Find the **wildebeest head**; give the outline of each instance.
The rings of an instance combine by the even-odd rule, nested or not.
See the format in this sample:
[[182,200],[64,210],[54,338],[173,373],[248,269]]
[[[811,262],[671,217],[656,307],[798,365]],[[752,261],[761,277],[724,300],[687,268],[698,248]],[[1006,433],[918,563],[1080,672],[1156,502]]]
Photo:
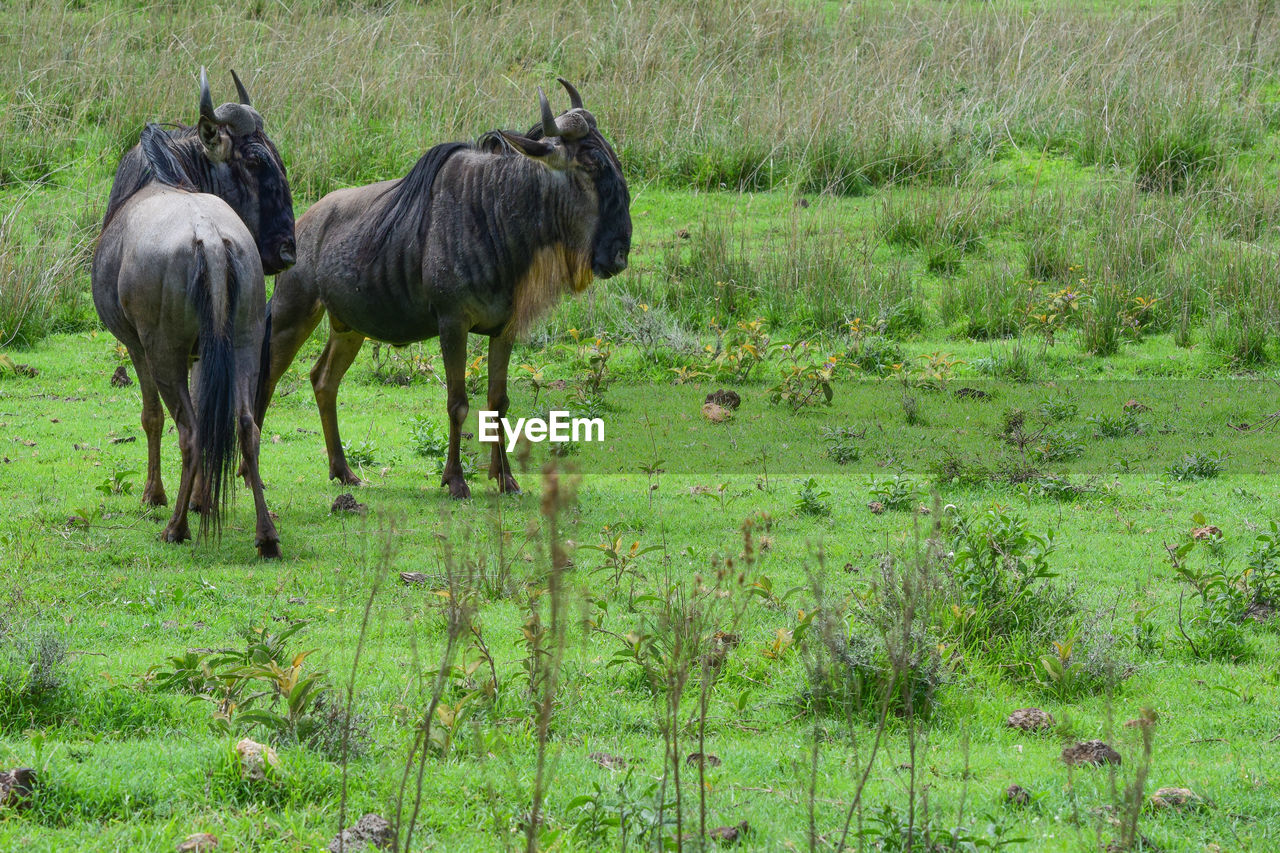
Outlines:
[[592,270],[596,277],[607,279],[623,271],[627,266],[632,230],[629,208],[630,197],[618,158],[609,143],[598,130],[595,117],[583,107],[582,99],[574,86],[562,78],[557,78],[569,95],[572,108],[558,117],[554,116],[544,92],[539,88],[541,122],[525,136],[503,131],[502,136],[515,150],[558,171],[579,171],[591,180],[598,202],[598,216],[592,241]]
[[275,274],[293,265],[295,258],[294,213],[285,167],[276,148],[264,131],[262,117],[251,105],[249,96],[239,78],[232,72],[239,96],[239,103],[227,103],[214,109],[206,74],[202,67],[201,74],[200,115],[196,130],[208,165],[211,187],[201,189],[219,195],[234,209],[255,237],[265,273]]

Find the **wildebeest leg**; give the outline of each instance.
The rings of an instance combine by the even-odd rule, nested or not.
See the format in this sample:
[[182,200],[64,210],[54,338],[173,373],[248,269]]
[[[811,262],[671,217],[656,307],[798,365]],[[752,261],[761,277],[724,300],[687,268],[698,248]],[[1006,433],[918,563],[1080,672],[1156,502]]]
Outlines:
[[[507,392],[507,375],[513,342],[502,335],[490,336],[488,352],[488,409],[498,412],[499,422],[506,416],[509,406],[509,398]],[[500,441],[493,444],[488,477],[499,480],[499,488],[502,493],[518,493],[520,489],[512,473],[506,449],[507,436],[505,428],[501,428]]]
[[447,407],[450,424],[448,455],[442,474],[441,485],[448,486],[451,497],[461,499],[470,498],[470,493],[460,461],[461,428],[466,418],[469,408],[465,384],[467,331],[455,322],[442,319],[440,323],[440,344],[446,373]]
[[339,384],[358,353],[365,339],[363,334],[338,328],[331,319],[331,333],[324,350],[311,371],[311,379],[323,430],[330,466],[329,477],[348,485],[361,485],[362,481],[351,469],[346,461],[338,429],[336,409],[337,392]]
[[[282,278],[278,278],[275,292],[269,306],[271,317],[270,359],[264,390],[255,402],[255,418],[260,430],[263,424],[266,410],[279,381],[292,363],[298,352],[316,328],[324,314],[323,306],[318,299],[303,295],[294,294]],[[290,278],[289,285],[295,284],[295,279]]]
[[143,353],[131,347],[129,351],[138,380],[142,398],[141,424],[147,440],[148,461],[146,478],[141,503],[152,506],[163,506],[167,504],[167,497],[162,483],[161,466],[161,445],[164,423],[164,410],[155,384]]
[[243,463],[247,470],[245,478],[253,493],[256,515],[255,542],[260,558],[280,558],[279,538],[273,522],[268,511],[259,474],[260,431],[255,421],[252,397],[248,394],[240,401],[238,425],[240,446],[243,456]]
[[197,465],[195,425],[195,412],[187,384],[185,354],[181,352],[176,361],[181,375],[173,377],[155,377],[158,390],[176,424],[182,463],[180,482],[172,517],[160,537],[166,542],[181,542],[191,539],[187,516]]

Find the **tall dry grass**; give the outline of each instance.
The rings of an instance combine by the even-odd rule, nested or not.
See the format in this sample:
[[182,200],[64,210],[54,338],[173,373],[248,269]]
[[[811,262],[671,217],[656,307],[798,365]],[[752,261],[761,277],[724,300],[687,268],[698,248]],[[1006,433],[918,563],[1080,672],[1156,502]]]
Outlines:
[[[782,187],[852,196],[902,181],[967,190],[984,181],[983,167],[1015,150],[1064,154],[1128,182],[1136,206],[1176,207],[1229,240],[1272,240],[1280,209],[1263,191],[1263,159],[1249,153],[1280,126],[1278,15],[1269,0],[1128,4],[1122,7],[1001,0],[990,2],[717,3],[529,2],[358,3],[335,0],[249,0],[222,5],[34,0],[7,7],[0,21],[0,47],[11,61],[0,64],[0,206],[11,205],[15,186],[49,183],[72,206],[97,216],[118,158],[148,120],[194,120],[199,66],[209,66],[218,101],[232,94],[227,68],[240,71],[288,162],[296,197],[303,205],[338,187],[399,176],[432,143],[536,121],[535,86],[547,86],[555,104],[566,104],[552,80],[557,73],[575,81],[618,149],[632,183],[733,190]],[[785,245],[756,264],[765,280],[820,289],[795,315],[786,299],[758,308],[823,329],[847,312],[829,297],[862,287],[868,255],[858,244],[828,243],[818,259]],[[1099,250],[1112,276],[1137,279],[1170,296],[1181,284],[1151,280],[1150,269],[1171,265],[1175,247],[1140,217],[1104,222],[1119,233]],[[947,276],[967,266],[971,253],[943,240],[929,256],[929,271]],[[699,286],[667,306],[702,305],[715,294]],[[769,269],[769,257],[801,258],[801,268]],[[627,278],[618,285],[638,290],[645,283]],[[1142,253],[1160,243],[1158,261]],[[1137,261],[1123,257],[1137,243]]]
[[1276,27],[1255,28],[1255,1],[1142,5],[1110,12],[1027,2],[786,4],[753,0],[730,7],[708,0],[674,3],[446,3],[243,2],[214,7],[183,3],[64,4],[38,0],[7,9],[0,34],[12,61],[0,66],[0,90],[13,92],[0,119],[5,180],[33,180],[73,158],[106,174],[146,120],[193,118],[198,67],[207,64],[222,98],[231,92],[225,69],[238,68],[288,154],[298,196],[311,199],[336,186],[398,175],[432,142],[535,121],[534,87],[560,74],[578,82],[635,177],[711,187],[768,186],[791,180],[811,191],[857,192],[893,179],[928,177],[948,181],[967,172],[971,160],[1005,144],[1060,147],[1092,162],[1142,163],[1147,158],[1187,148],[1212,152],[1247,144],[1275,122],[1273,70],[1280,44]]

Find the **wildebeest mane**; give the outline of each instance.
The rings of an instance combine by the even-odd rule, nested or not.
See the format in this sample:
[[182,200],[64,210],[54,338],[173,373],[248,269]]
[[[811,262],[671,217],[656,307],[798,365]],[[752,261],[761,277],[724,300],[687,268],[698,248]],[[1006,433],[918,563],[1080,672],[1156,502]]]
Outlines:
[[379,199],[383,204],[382,209],[370,221],[361,240],[359,255],[366,260],[377,252],[380,246],[402,228],[413,226],[421,245],[425,240],[429,225],[429,204],[433,185],[440,170],[451,156],[461,150],[473,148],[469,143],[451,142],[436,145],[423,154],[407,174],[384,192]]
[[[151,122],[143,130],[143,141],[151,135],[151,148],[153,152],[163,146],[169,156],[169,166],[177,173],[159,178],[162,182],[194,191],[195,187],[190,178],[198,167],[194,159],[199,150],[190,143],[196,143],[196,128],[179,125],[167,130]],[[104,228],[131,197],[158,178],[141,143],[126,152],[117,171],[109,197],[103,221]],[[169,143],[161,146],[162,136]],[[185,185],[174,180],[185,180]]]

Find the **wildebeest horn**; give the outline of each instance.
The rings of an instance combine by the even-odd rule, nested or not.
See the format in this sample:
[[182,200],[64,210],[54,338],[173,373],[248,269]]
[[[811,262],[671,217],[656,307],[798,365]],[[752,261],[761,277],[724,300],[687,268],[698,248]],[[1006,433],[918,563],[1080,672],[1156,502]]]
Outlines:
[[583,109],[583,103],[580,94],[572,84],[562,77],[557,77],[558,82],[565,88],[570,98],[571,104],[571,108],[576,109]]
[[543,137],[548,138],[552,138],[560,135],[555,119],[548,101],[541,87],[538,87],[539,100],[542,120]]
[[246,106],[251,106],[250,98],[244,86],[233,68],[230,72],[236,86],[240,103]]
[[206,69],[202,66],[200,74],[201,93],[200,98],[200,113],[201,117],[211,122],[217,122],[215,115],[210,91],[208,82]]

